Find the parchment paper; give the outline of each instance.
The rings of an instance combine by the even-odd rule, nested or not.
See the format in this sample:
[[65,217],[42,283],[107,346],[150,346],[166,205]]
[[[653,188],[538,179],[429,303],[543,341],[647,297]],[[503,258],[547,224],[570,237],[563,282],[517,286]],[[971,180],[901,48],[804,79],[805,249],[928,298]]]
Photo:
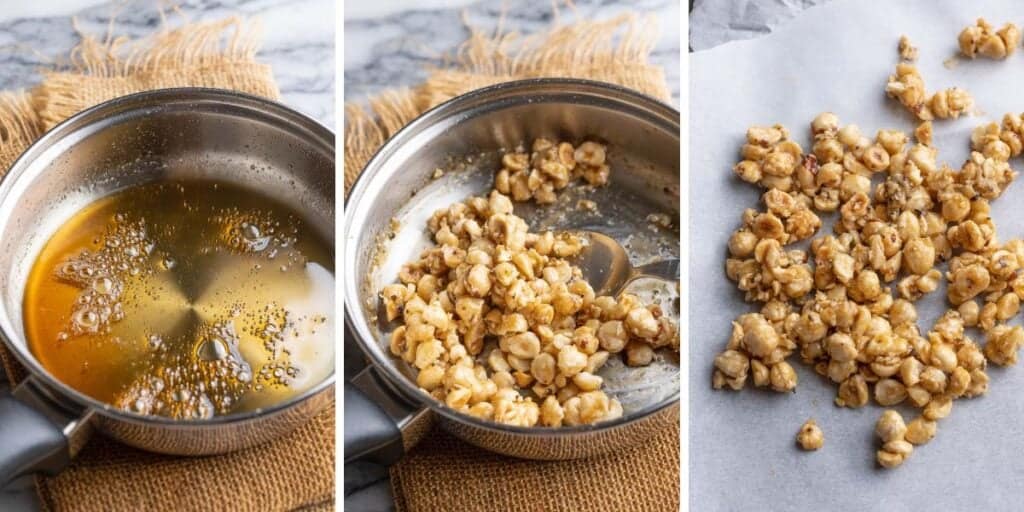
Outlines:
[[690,28],[689,43],[691,51],[698,51],[708,49],[730,41],[749,39],[765,35],[798,15],[807,8],[826,3],[833,0],[693,0],[693,7],[690,14]]
[[[755,40],[734,42],[690,56],[690,130],[690,485],[692,509],[701,511],[778,510],[938,510],[1024,510],[1024,392],[1024,364],[1006,369],[990,367],[990,394],[977,399],[956,401],[951,416],[940,422],[936,439],[918,448],[902,467],[892,471],[878,468],[874,459],[877,443],[872,427],[883,409],[875,404],[856,410],[834,407],[835,386],[797,362],[800,383],[795,394],[784,394],[748,389],[738,393],[710,389],[713,359],[728,339],[732,318],[757,307],[746,303],[724,273],[727,238],[740,222],[742,208],[758,205],[761,189],[738,180],[732,173],[748,125],[784,123],[806,150],[810,148],[809,123],[821,111],[832,110],[845,123],[856,123],[871,137],[879,127],[912,130],[916,123],[896,102],[884,96],[884,84],[897,63],[897,38],[906,33],[920,49],[919,65],[929,91],[956,85],[970,90],[984,115],[934,124],[940,159],[958,168],[969,153],[969,132],[977,125],[1000,118],[1006,111],[1024,112],[1024,51],[1020,47],[1008,61],[966,60],[948,70],[942,63],[957,52],[956,35],[980,15],[995,23],[1024,22],[1021,2],[934,0],[871,2],[839,0],[808,10],[772,34]],[[992,207],[1001,241],[1024,236],[1024,183],[1014,183]],[[793,438],[806,418],[814,417],[825,432],[825,448],[811,454],[800,451]],[[945,305],[945,285],[918,304],[923,332],[927,330]],[[1016,158],[1010,164],[1024,171],[1024,160]],[[908,421],[916,414],[908,407],[901,410]]]

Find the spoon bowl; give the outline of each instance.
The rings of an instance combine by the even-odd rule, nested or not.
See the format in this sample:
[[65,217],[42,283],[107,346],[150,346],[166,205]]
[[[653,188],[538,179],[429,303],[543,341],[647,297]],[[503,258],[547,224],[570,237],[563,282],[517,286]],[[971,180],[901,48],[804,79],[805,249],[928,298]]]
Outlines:
[[611,237],[598,232],[581,230],[573,232],[588,242],[586,246],[571,262],[580,268],[584,279],[589,282],[598,296],[604,295],[617,296],[632,282],[643,277],[655,278],[668,281],[679,281],[679,260],[674,258],[662,260],[635,267],[630,262],[628,254],[621,244]]

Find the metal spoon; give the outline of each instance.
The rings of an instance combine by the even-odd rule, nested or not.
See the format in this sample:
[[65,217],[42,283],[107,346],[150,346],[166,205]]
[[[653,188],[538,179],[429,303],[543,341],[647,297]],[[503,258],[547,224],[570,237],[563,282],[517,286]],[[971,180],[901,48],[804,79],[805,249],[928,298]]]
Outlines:
[[590,283],[597,295],[607,295],[616,296],[629,284],[640,277],[650,277],[670,281],[679,281],[679,260],[674,258],[659,261],[636,267],[631,264],[627,252],[615,239],[598,232],[581,230],[574,233],[589,241],[589,245],[573,259],[573,263],[580,268],[584,278]]

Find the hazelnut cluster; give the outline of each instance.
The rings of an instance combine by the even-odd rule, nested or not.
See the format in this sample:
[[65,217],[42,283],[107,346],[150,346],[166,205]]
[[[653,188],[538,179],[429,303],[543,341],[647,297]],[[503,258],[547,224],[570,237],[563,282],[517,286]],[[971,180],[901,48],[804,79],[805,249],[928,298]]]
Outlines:
[[781,124],[769,127],[755,126],[747,129],[747,141],[742,148],[743,160],[734,167],[734,172],[743,180],[750,183],[757,183],[768,190],[773,188],[788,192],[793,188],[795,172],[802,162],[802,149],[798,144],[790,139],[789,133]]
[[990,158],[997,162],[1007,162],[1010,158],[1019,156],[1024,150],[1024,114],[1006,114],[1003,118],[1001,124],[993,123],[977,127],[973,132],[971,138],[972,149],[986,158]]
[[512,198],[502,193],[500,183],[506,177],[514,198],[546,200],[546,194],[566,185],[551,180],[555,156],[563,169],[586,176],[593,171],[607,179],[603,146],[586,142],[573,151],[555,151],[572,145],[537,141],[529,168],[515,170],[528,180],[537,172],[544,174],[540,187],[520,189],[518,174],[510,173],[509,163],[526,156],[520,153],[507,154],[495,188],[488,197],[474,197],[435,212],[427,223],[435,244],[401,269],[398,283],[385,286],[380,294],[388,321],[401,321],[390,338],[390,351],[417,369],[416,383],[422,390],[457,411],[508,425],[553,427],[586,424],[615,419],[623,414],[622,404],[601,390],[603,379],[597,373],[614,354],[622,354],[628,366],[650,365],[656,348],[679,348],[678,327],[657,305],[645,305],[636,295],[597,296],[578,268],[566,260],[582,251],[585,241],[569,233],[530,233],[525,221],[514,214]]
[[969,111],[973,105],[973,99],[967,91],[956,87],[945,89],[930,95],[926,92],[923,78],[915,65],[908,62],[899,62],[896,67],[895,73],[888,78],[885,91],[888,96],[896,99],[909,111],[922,120],[945,119],[955,119]]
[[877,451],[876,456],[877,460],[882,467],[891,468],[901,465],[912,452],[914,445],[905,439],[908,428],[900,414],[894,410],[885,410],[876,423],[875,432],[883,444],[881,449]]
[[[958,171],[939,163],[931,139],[931,124],[925,121],[915,132],[916,144],[900,130],[879,130],[873,139],[863,136],[855,125],[841,126],[835,114],[823,113],[811,122],[812,154],[803,155],[784,127],[752,127],[735,171],[742,179],[770,188],[762,196],[766,211],[746,210],[742,224],[729,239],[726,273],[750,301],[763,304],[759,312],[739,315],[724,351],[715,358],[712,384],[715,389],[743,390],[747,383],[781,392],[794,391],[798,378],[787,360],[793,355],[837,385],[836,406],[858,408],[872,401],[887,407],[906,403],[923,411],[908,427],[896,413],[885,413],[877,430],[884,443],[876,458],[883,467],[895,467],[936,434],[936,422],[949,414],[954,399],[980,396],[988,391],[987,364],[1011,365],[1024,341],[1024,329],[1006,323],[1019,312],[1024,293],[1024,240],[998,241],[989,203],[1000,196],[1016,177],[1008,158],[1020,154],[1021,117],[1008,115],[1002,124],[979,128],[972,139],[973,152]],[[915,301],[936,289],[945,276],[949,309],[927,333],[920,332]],[[763,172],[768,156],[755,160],[752,145],[771,153],[785,143],[782,169],[797,161],[786,181]],[[839,211],[832,233],[816,236],[821,224],[816,212]],[[802,446],[816,446],[814,424],[798,437]],[[966,330],[976,327],[984,337],[983,346],[971,339]],[[808,251],[786,245],[812,237]],[[945,275],[936,266],[949,262]]]
[[522,149],[502,155],[502,166],[495,178],[495,189],[517,201],[535,200],[539,204],[549,204],[555,201],[557,191],[565,188],[573,179],[582,178],[590,185],[599,186],[607,184],[610,168],[606,161],[606,147],[596,142],[586,141],[576,147],[567,142],[555,143],[547,139],[539,138],[534,141],[529,155]]
[[734,233],[729,242],[730,257],[726,263],[726,273],[729,279],[737,283],[738,288],[746,293],[746,301],[766,302],[778,299],[786,300],[800,298],[807,294],[813,286],[812,272],[807,262],[806,252],[798,250],[785,251],[779,241],[773,238],[758,239],[755,234],[744,226]]
[[752,313],[741,315],[733,324],[733,331],[725,351],[718,355],[714,362],[715,370],[712,383],[715,389],[727,387],[733,390],[741,390],[749,377],[755,387],[769,387],[774,391],[785,392],[794,390],[797,384],[797,375],[793,368],[786,360],[797,346],[787,334],[784,323],[788,316],[789,306],[782,302],[774,301],[766,304],[760,313]]
[[882,444],[881,448],[876,453],[876,459],[880,466],[887,468],[893,468],[902,464],[913,452],[914,447],[928,443],[935,435],[937,431],[937,420],[947,417],[951,410],[952,400],[941,399],[930,402],[920,415],[907,424],[899,413],[894,410],[885,410],[877,421],[875,431]]
[[749,229],[758,239],[774,239],[783,244],[795,242],[809,238],[820,228],[821,222],[819,218],[807,205],[789,193],[774,188],[764,193],[762,199],[767,208],[766,212],[758,212],[752,209],[746,210],[743,217],[745,228]]
[[1014,23],[1007,23],[998,31],[983,18],[979,18],[976,23],[963,29],[957,38],[960,50],[963,55],[972,59],[979,56],[995,59],[1004,59],[1013,53],[1021,43],[1021,31]]

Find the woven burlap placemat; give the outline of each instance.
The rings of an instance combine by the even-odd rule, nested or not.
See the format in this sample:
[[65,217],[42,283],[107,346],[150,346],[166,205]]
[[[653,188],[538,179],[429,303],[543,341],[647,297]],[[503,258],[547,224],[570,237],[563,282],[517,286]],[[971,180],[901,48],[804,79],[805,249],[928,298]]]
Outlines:
[[[43,508],[56,511],[171,510],[334,510],[335,410],[333,405],[297,431],[274,442],[223,456],[196,458],[171,457],[139,451],[96,435],[65,471],[55,477],[37,477],[38,494]],[[119,96],[160,88],[195,86],[230,89],[273,99],[280,98],[270,67],[255,61],[257,36],[253,25],[234,18],[216,22],[189,24],[140,41],[108,37],[101,41],[87,35],[71,53],[69,63],[44,72],[42,82],[29,92],[0,94],[0,169],[5,170],[41,133],[81,110]],[[0,355],[12,384],[19,382],[25,373],[0,343]]]
[[[607,511],[679,511],[679,425],[641,444],[599,457],[583,460],[552,462],[530,461],[505,457],[471,446],[435,428],[390,471],[396,508],[401,512],[456,510],[463,512],[488,511]],[[651,20],[626,14],[604,21],[580,21],[525,38],[513,33],[486,34],[471,27],[471,35],[451,61],[433,70],[424,83],[412,88],[386,91],[362,104],[346,104],[345,133],[345,183],[347,192],[369,158],[386,139],[427,109],[470,90],[511,80],[540,77],[576,77],[623,85],[668,102],[670,95],[663,70],[647,62],[656,37]]]
[[679,482],[680,446],[678,421],[674,426],[639,444],[604,455],[582,460],[560,461],[534,461],[501,456],[466,443],[439,429],[432,431],[389,472],[396,508],[399,512],[441,511],[492,512],[678,512],[680,508]]

